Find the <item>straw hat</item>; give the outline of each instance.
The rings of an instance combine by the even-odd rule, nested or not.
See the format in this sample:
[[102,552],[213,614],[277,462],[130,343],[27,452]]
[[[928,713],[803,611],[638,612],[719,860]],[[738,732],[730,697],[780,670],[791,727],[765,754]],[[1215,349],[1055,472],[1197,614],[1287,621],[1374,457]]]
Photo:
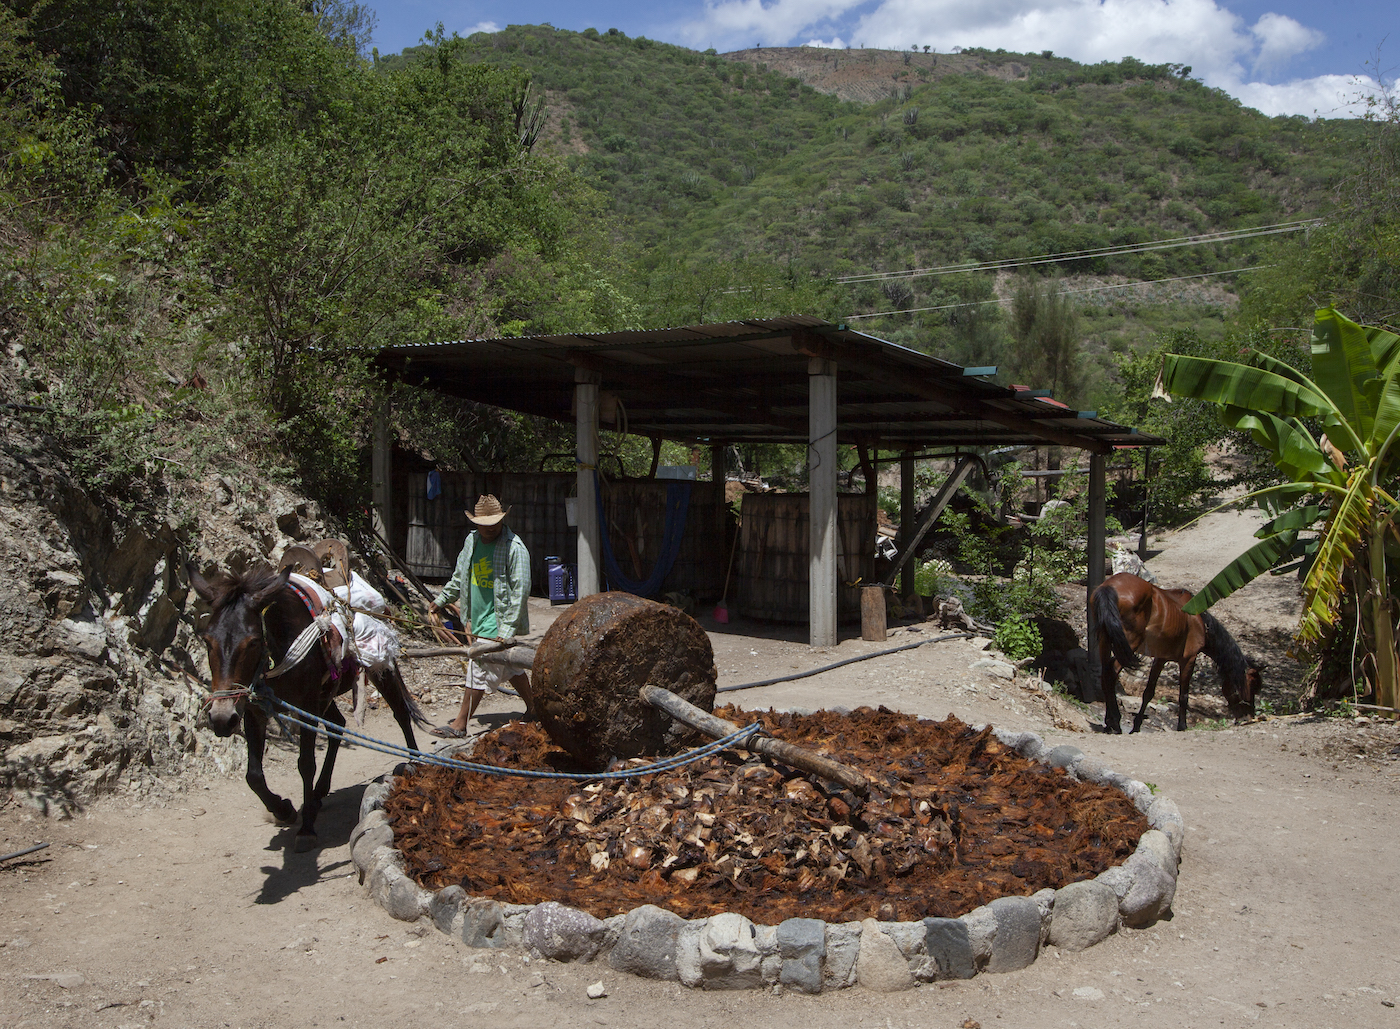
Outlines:
[[474,511],[467,512],[468,519],[477,525],[487,526],[494,525],[502,521],[509,512],[509,508],[503,508],[497,498],[493,495],[488,494],[479,496]]

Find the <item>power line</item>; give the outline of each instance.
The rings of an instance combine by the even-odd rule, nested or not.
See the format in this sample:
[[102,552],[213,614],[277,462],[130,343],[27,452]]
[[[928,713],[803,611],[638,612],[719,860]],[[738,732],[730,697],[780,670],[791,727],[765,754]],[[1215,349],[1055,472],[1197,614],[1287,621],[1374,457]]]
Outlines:
[[976,272],[1006,270],[1071,260],[1080,260],[1149,252],[1215,243],[1225,243],[1263,236],[1300,231],[1321,223],[1321,219],[1309,219],[1299,221],[1167,239],[1046,255],[1024,259],[1005,259],[982,262],[965,262],[957,264],[880,273],[868,273],[838,277],[833,281],[846,284]]
[[[1274,267],[1274,265],[1262,265],[1159,279],[1105,285],[1073,290],[1060,290],[1061,295],[1076,294],[1126,288],[1251,271]],[[1012,298],[995,298],[991,300],[958,303],[929,307],[899,310],[846,316],[846,321],[868,318],[936,311],[992,304],[1010,303]]]

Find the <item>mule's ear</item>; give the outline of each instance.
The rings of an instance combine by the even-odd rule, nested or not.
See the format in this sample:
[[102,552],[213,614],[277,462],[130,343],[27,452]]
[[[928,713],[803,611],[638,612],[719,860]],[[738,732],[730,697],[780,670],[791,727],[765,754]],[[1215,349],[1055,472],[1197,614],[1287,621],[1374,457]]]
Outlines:
[[283,569],[272,579],[268,585],[249,598],[255,608],[261,608],[266,604],[280,591],[286,587],[293,570],[289,567]]
[[198,596],[207,603],[213,604],[214,592],[207,580],[202,576],[195,561],[192,559],[185,564],[190,584]]

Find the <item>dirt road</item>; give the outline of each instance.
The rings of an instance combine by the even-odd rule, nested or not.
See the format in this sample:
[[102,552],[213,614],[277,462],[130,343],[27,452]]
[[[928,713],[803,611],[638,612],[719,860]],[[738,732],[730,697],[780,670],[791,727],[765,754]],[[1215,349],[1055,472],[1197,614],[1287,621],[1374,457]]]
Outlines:
[[[1028,970],[884,995],[857,988],[820,996],[703,993],[619,975],[605,966],[531,962],[520,952],[471,951],[434,930],[393,921],[360,888],[345,846],[365,783],[385,769],[385,759],[358,749],[343,754],[332,795],[320,820],[323,849],[304,855],[290,851],[291,831],[272,827],[241,780],[210,778],[144,806],[108,799],[66,822],[44,820],[11,802],[0,810],[0,854],[45,839],[48,851],[0,866],[0,1025],[254,1027],[325,1025],[534,1026],[556,1024],[687,1028],[728,1025],[831,1027],[1085,1026],[1399,1027],[1400,937],[1390,886],[1400,863],[1400,730],[1378,723],[1288,717],[1225,730],[1109,737],[1055,729],[1050,708],[1030,691],[967,670],[978,654],[964,641],[948,641],[772,688],[729,694],[749,707],[884,704],[914,713],[1030,729],[1101,756],[1177,801],[1189,827],[1173,918],[1144,931],[1125,930],[1089,951],[1067,955],[1049,947]],[[795,641],[746,635],[742,623],[714,638],[722,685],[813,667],[883,646],[852,639],[823,654]],[[267,772],[273,787],[287,793],[297,783],[293,754],[276,749]],[[509,697],[485,705],[485,722],[498,725],[511,710]],[[371,713],[370,729],[392,738],[394,725],[383,710]],[[439,688],[435,716],[445,720],[457,698]],[[599,980],[609,996],[590,1002],[584,990]],[[884,646],[916,638],[906,630]]]

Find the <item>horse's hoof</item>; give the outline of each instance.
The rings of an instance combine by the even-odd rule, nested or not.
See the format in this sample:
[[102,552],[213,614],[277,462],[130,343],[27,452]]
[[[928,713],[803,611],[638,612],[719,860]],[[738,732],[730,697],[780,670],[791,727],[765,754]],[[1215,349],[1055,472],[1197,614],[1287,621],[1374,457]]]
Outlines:
[[305,835],[299,834],[295,837],[294,847],[294,851],[298,853],[304,853],[312,850],[318,848],[318,837],[314,834]]
[[295,824],[297,820],[297,811],[294,805],[289,801],[284,800],[275,812],[272,813],[275,822],[278,826],[283,827],[289,826]]

